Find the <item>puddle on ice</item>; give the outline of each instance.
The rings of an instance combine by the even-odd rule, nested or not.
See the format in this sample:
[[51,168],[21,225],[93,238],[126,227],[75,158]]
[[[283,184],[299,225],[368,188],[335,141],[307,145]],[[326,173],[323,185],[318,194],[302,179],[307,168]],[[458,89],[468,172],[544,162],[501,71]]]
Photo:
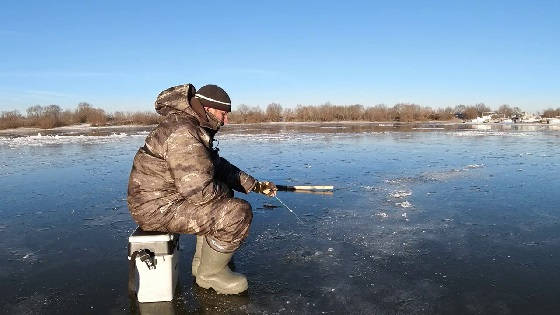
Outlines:
[[174,302],[139,305],[127,299],[127,237],[135,227],[126,208],[126,186],[133,156],[148,130],[108,130],[103,135],[53,134],[26,136],[0,136],[0,153],[5,158],[0,165],[0,185],[3,189],[2,204],[0,230],[0,264],[0,307],[10,313],[165,313],[309,313],[411,313],[434,314],[477,313],[554,313],[560,306],[556,294],[560,281],[554,271],[559,264],[560,216],[558,212],[560,181],[558,136],[549,130],[460,130],[445,125],[443,130],[426,130],[433,126],[415,126],[416,133],[397,124],[380,125],[283,125],[229,126],[219,138],[221,155],[258,178],[281,184],[328,184],[337,187],[333,194],[306,194],[279,192],[279,198],[299,216],[303,224],[276,200],[253,194],[238,194],[253,204],[254,216],[249,238],[234,256],[232,268],[247,275],[251,289],[243,296],[224,297],[195,286],[189,271],[194,242],[193,236],[181,236],[179,291]]
[[281,206],[268,203],[265,203],[261,206],[265,209],[271,209],[280,208]]

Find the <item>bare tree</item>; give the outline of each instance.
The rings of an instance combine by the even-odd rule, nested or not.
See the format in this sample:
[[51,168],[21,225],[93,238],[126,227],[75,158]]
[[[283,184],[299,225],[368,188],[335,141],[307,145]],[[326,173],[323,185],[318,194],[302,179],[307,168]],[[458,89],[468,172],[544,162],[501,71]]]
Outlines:
[[431,120],[442,121],[446,121],[454,119],[456,111],[454,109],[450,107],[445,107],[447,108],[439,108],[434,112],[433,110],[432,112],[429,116]]
[[241,122],[247,122],[249,111],[250,111],[248,106],[244,104],[241,104],[239,107],[238,111],[241,117]]
[[40,127],[45,129],[52,128],[56,127],[61,125],[60,120],[61,109],[60,106],[56,105],[49,105],[43,108],[43,112],[39,119],[38,123]]
[[276,103],[272,103],[267,106],[266,111],[266,119],[269,121],[277,122],[282,121],[282,106]]
[[475,105],[475,110],[476,108],[477,114],[478,116],[482,116],[484,112],[490,112],[491,110],[490,108],[483,103],[479,103]]
[[37,119],[43,115],[43,107],[39,105],[35,105],[28,108],[27,107],[26,113],[27,111],[27,117],[32,120]]
[[80,102],[82,103],[79,103],[76,110],[75,109],[75,114],[76,122],[79,123],[86,123],[89,115],[92,109],[92,107],[89,103],[85,102]]
[[293,121],[295,120],[294,113],[293,109],[291,108],[284,108],[283,111],[283,120],[286,121]]
[[412,104],[399,103],[394,106],[395,111],[396,111],[398,116],[395,118],[400,122],[409,122],[414,121],[414,108]]
[[[471,120],[476,118],[479,117],[479,112],[476,107],[471,106],[467,106],[469,107],[466,107],[463,113],[463,119]],[[482,114],[481,112],[480,116]]]
[[357,105],[353,105],[346,107],[347,111],[347,119],[350,120],[354,121],[363,120],[363,116],[365,111],[364,106],[359,104],[355,104]]
[[24,117],[16,110],[12,111],[2,111],[0,114],[0,129],[5,129],[21,127],[24,125]]
[[389,111],[387,107],[383,104],[380,104],[373,107],[370,107],[365,110],[364,115],[364,119],[370,121],[388,121],[393,120],[393,118],[389,116]]
[[510,118],[512,115],[514,111],[509,105],[505,104],[503,104],[498,108],[497,113],[501,115],[503,117]]

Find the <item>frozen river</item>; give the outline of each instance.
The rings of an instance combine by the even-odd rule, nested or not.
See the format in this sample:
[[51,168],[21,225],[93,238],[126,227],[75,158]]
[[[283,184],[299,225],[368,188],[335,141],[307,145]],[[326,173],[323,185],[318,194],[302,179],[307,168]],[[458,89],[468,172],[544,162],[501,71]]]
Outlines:
[[287,185],[300,184],[335,185],[333,195],[280,192],[278,196],[304,220],[303,225],[277,201],[261,195],[241,195],[253,204],[254,218],[249,238],[234,256],[235,270],[248,276],[250,289],[244,296],[219,296],[194,285],[190,270],[194,236],[181,236],[180,287],[175,302],[139,305],[127,298],[127,238],[135,227],[126,207],[127,182],[133,156],[148,132],[143,128],[84,130],[67,129],[30,135],[0,135],[0,313],[15,314],[63,313],[72,314],[96,313],[100,314],[147,313],[170,314],[196,313],[395,314],[537,314],[556,313],[560,305],[560,131],[545,127],[442,125],[312,124],[230,125],[218,134],[221,155],[259,179]]

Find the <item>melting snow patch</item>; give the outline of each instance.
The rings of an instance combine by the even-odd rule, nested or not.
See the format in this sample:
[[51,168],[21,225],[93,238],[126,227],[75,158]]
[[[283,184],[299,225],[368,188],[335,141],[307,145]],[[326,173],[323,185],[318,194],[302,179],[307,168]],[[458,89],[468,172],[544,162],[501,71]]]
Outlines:
[[394,198],[403,198],[412,195],[412,192],[410,191],[404,191],[400,190],[402,191],[398,191],[391,193],[390,192],[390,196]]
[[484,167],[484,164],[470,164],[466,166],[465,165],[465,169],[473,169],[480,168]]
[[264,142],[287,141],[293,140],[297,141],[308,140],[325,137],[317,134],[286,133],[268,134],[260,133],[256,134],[238,133],[227,133],[229,134],[220,135],[217,140],[239,140],[257,142]]
[[482,131],[473,130],[469,130],[465,131],[459,131],[447,133],[453,136],[467,137],[472,136],[499,136],[520,137],[527,137],[531,135],[532,134],[521,132],[514,132],[492,131]]
[[399,184],[410,179],[406,178],[396,178],[394,179],[385,179],[384,182],[390,184]]
[[409,201],[403,201],[405,202],[400,202],[395,204],[395,205],[400,206],[403,208],[409,208],[413,206]]
[[307,141],[331,139],[335,138],[339,139],[346,138],[351,138],[355,136],[355,133],[315,133],[293,132],[267,133],[256,133],[252,134],[248,133],[240,133],[238,131],[230,133],[222,134],[217,137],[218,140],[236,140],[256,142],[260,143],[265,142],[297,141]]

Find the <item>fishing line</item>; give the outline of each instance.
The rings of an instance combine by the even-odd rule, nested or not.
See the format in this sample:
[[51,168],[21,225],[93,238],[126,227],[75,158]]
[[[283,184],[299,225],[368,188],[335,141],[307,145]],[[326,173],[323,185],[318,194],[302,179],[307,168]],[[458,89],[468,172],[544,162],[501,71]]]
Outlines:
[[285,207],[302,223],[304,223],[295,212],[291,209],[283,202],[277,197],[279,196],[275,196],[276,199]]

